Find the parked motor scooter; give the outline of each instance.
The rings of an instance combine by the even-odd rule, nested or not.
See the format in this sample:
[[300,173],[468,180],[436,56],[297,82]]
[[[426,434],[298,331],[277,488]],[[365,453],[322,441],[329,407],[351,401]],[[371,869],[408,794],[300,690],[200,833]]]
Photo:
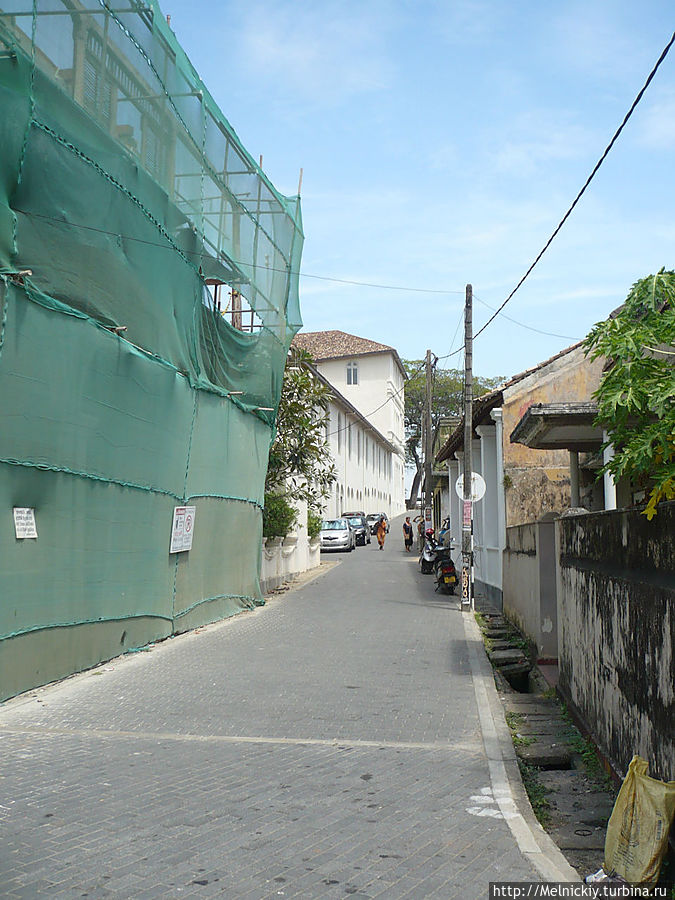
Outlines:
[[434,570],[434,565],[440,545],[436,542],[433,529],[426,530],[424,545],[418,561],[420,568],[421,574],[431,574]]
[[434,562],[435,590],[450,594],[454,594],[457,581],[457,574],[455,565],[451,557],[452,546],[438,548],[436,552],[436,558]]

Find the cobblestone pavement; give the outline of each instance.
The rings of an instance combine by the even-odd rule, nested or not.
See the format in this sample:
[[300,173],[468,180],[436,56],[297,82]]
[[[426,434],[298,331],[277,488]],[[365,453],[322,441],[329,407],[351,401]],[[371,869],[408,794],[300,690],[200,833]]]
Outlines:
[[298,590],[274,598],[263,608],[201,629],[0,705],[0,898],[251,898],[487,898],[489,881],[541,880],[519,849],[506,822],[490,809],[490,781],[462,619],[455,599],[435,595],[430,576],[421,576],[393,526],[383,554],[372,545],[341,556],[341,564]]

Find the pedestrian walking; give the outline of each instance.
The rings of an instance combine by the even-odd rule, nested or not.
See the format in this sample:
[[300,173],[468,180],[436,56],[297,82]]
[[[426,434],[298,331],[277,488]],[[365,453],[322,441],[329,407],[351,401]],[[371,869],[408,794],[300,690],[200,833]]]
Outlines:
[[406,552],[411,552],[413,541],[413,527],[410,520],[410,516],[407,516],[403,525],[404,543]]
[[385,521],[384,517],[381,517],[378,522],[376,533],[379,546],[379,550],[383,550],[387,531],[386,521]]
[[424,545],[424,526],[425,524],[423,515],[417,515],[413,520],[417,525],[418,550],[422,552]]

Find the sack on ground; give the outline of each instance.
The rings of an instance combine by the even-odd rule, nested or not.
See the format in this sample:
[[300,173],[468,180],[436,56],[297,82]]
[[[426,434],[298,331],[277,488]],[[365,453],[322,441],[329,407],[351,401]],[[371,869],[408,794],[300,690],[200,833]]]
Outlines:
[[669,832],[675,813],[675,781],[662,782],[647,775],[648,763],[638,756],[634,756],[618,795],[608,825],[605,844],[604,869],[606,873],[616,873],[632,884],[655,883],[658,879],[662,861],[667,848]]

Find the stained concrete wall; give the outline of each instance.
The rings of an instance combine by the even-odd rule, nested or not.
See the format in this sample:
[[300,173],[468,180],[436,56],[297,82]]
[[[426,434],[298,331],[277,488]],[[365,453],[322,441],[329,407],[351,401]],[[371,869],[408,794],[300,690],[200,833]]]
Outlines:
[[536,645],[538,660],[556,659],[558,654],[557,613],[555,567],[555,544],[554,519],[548,518],[541,522],[509,527],[506,531],[506,545],[503,556],[503,606],[505,615]]
[[556,548],[558,556],[558,604],[560,689],[579,714],[616,770],[624,774],[634,753],[648,760],[650,775],[666,780],[675,780],[675,502],[660,506],[657,517],[650,522],[637,509],[562,516],[556,524]]

